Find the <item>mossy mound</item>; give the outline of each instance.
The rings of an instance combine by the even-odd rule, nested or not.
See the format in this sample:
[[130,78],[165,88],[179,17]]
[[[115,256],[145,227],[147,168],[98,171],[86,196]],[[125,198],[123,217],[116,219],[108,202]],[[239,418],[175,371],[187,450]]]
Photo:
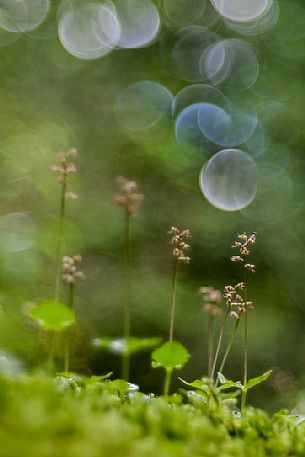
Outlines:
[[256,457],[272,456],[276,457],[297,456],[303,457],[305,453],[305,424],[296,425],[295,420],[282,411],[271,418],[262,411],[248,408],[244,417],[240,418],[237,412],[227,407],[212,408],[196,393],[191,394],[187,403],[181,395],[166,398],[157,398],[134,392],[129,394],[123,381],[111,381],[93,378],[85,386],[83,381],[62,377],[54,380],[43,375],[34,376],[4,377],[0,379],[0,453],[1,457],[92,457]]

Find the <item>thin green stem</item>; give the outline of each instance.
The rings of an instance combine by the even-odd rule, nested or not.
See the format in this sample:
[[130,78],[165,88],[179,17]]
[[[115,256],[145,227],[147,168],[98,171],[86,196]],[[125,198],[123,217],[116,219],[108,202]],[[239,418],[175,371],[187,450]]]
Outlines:
[[241,406],[241,410],[243,414],[246,404],[247,393],[248,371],[248,320],[247,299],[246,274],[246,270],[244,270],[244,300],[245,304],[244,323],[244,378],[243,382],[244,388],[242,392]]
[[48,366],[48,371],[49,375],[52,375],[54,370],[54,361],[55,343],[55,334],[54,332],[50,332],[49,339],[49,348],[48,363],[47,368]]
[[[127,208],[125,214],[125,233],[124,250],[125,272],[125,287],[124,310],[124,322],[123,327],[124,337],[127,347],[130,334],[130,302],[131,276],[130,265],[131,253],[130,230],[130,214]],[[122,377],[125,381],[129,381],[129,367],[130,363],[129,358],[129,353],[127,350],[122,359]]]
[[[71,333],[69,328],[66,333],[65,350],[65,356],[64,371],[68,372],[70,368],[70,337]],[[72,281],[69,285],[68,300],[68,304],[69,308],[74,309],[74,284]]]
[[172,368],[167,368],[165,369],[166,371],[164,387],[164,396],[168,396],[170,388],[171,379],[172,373]]
[[[239,325],[240,319],[236,319],[231,336],[229,341],[224,355],[222,361],[220,365],[219,372],[222,373],[223,373],[223,369],[224,369],[227,358],[231,350],[237,331]],[[219,382],[219,379],[217,377],[216,384],[216,388]]]
[[208,324],[208,376],[211,377],[213,361],[214,351],[214,330],[215,316],[210,312],[209,311]]
[[60,200],[59,223],[58,242],[57,246],[56,259],[56,272],[55,276],[54,295],[54,299],[58,301],[60,288],[60,283],[62,256],[62,252],[64,237],[64,221],[65,217],[66,197],[66,191],[67,183],[64,177],[62,184]]
[[177,285],[178,273],[178,264],[179,260],[176,256],[175,264],[173,280],[172,295],[171,314],[170,320],[169,337],[169,341],[173,341],[174,323],[175,318],[176,300]]
[[243,382],[244,388],[242,392],[241,408],[242,414],[244,410],[246,405],[247,390],[246,385],[247,387],[248,377],[248,315],[247,310],[245,310],[244,323],[244,378]]
[[211,373],[210,377],[213,379],[215,372],[217,362],[223,338],[225,327],[229,315],[230,309],[231,308],[227,307],[222,324],[219,337],[217,346],[215,354]]

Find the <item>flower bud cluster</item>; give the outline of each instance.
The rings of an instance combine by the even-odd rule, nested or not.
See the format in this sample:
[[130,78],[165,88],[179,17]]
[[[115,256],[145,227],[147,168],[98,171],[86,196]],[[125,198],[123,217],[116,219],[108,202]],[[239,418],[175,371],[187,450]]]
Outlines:
[[224,292],[224,299],[225,297],[227,307],[230,309],[230,315],[238,320],[242,314],[248,309],[253,309],[253,305],[251,301],[245,301],[242,292],[245,288],[245,285],[242,281],[234,286],[230,285],[225,287]]
[[80,262],[81,262],[82,259],[80,255],[76,255],[72,257],[70,256],[64,256],[62,259],[62,269],[63,273],[62,275],[62,279],[65,284],[68,284],[75,283],[76,280],[85,278],[83,272],[77,270],[77,268],[76,264]]
[[138,186],[135,181],[131,181],[126,178],[122,176],[118,176],[116,179],[116,183],[118,190],[118,194],[115,195],[114,199],[117,204],[125,208],[128,214],[133,216],[133,215],[137,214],[140,205],[144,198],[143,194],[138,193]]
[[247,270],[252,271],[250,272],[255,273],[255,265],[247,262],[247,258],[250,254],[249,245],[254,244],[256,241],[256,232],[254,232],[250,235],[245,234],[247,233],[239,234],[238,235],[238,240],[233,243],[232,247],[238,249],[239,251],[239,255],[235,255],[231,256],[231,261],[234,262],[238,262],[242,263],[243,267]]
[[[59,152],[57,155],[59,165],[51,166],[51,170],[58,175],[58,182],[66,184],[69,175],[77,172],[76,168],[75,163],[70,161],[70,157],[74,157],[78,154],[75,148],[71,148],[66,152]],[[70,192],[66,194],[66,198],[71,198],[75,199],[78,196]]]
[[221,314],[221,310],[219,307],[220,302],[221,304],[222,299],[222,295],[220,291],[211,287],[200,287],[198,291],[203,303],[203,307],[204,311],[208,312],[213,315],[217,316]]
[[173,235],[170,241],[170,242],[174,247],[173,252],[173,256],[177,258],[177,260],[181,261],[186,264],[190,264],[190,257],[186,255],[186,251],[188,251],[190,247],[191,246],[184,241],[190,238],[191,238],[191,234],[189,230],[188,229],[180,231],[178,228],[172,226],[168,232],[169,234]]

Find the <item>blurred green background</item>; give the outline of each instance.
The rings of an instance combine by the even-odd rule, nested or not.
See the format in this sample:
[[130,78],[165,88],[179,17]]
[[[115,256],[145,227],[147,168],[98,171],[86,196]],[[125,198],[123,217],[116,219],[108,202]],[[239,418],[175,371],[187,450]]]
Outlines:
[[[132,335],[167,337],[169,320],[173,261],[167,231],[171,225],[192,230],[191,265],[180,267],[175,337],[189,348],[193,357],[180,375],[189,380],[202,376],[207,370],[207,319],[198,295],[198,287],[205,285],[221,289],[240,280],[239,267],[229,261],[237,232],[257,232],[257,244],[253,247],[251,259],[257,266],[257,273],[249,278],[249,294],[255,307],[250,316],[250,346],[249,365],[250,375],[255,376],[272,367],[277,374],[272,383],[259,388],[249,401],[272,411],[280,407],[292,408],[296,402],[296,391],[305,388],[305,263],[304,227],[305,163],[304,159],[305,133],[305,21],[304,2],[280,2],[280,17],[272,30],[260,35],[243,37],[229,29],[208,4],[210,16],[204,16],[195,23],[209,27],[221,37],[244,39],[255,48],[259,64],[259,76],[255,85],[238,98],[246,98],[256,105],[263,102],[284,104],[290,110],[279,118],[275,107],[269,124],[271,133],[276,132],[271,160],[286,164],[276,176],[269,176],[270,188],[249,211],[226,212],[213,207],[206,200],[198,187],[198,175],[204,160],[199,156],[189,160],[176,144],[173,121],[165,117],[150,129],[134,132],[123,129],[114,115],[113,107],[120,92],[137,81],[150,80],[159,82],[175,94],[190,83],[179,78],[164,62],[170,62],[170,52],[164,48],[178,28],[166,20],[161,3],[157,3],[161,20],[161,31],[152,46],[139,49],[117,49],[99,60],[81,60],[71,55],[62,47],[57,34],[57,13],[61,2],[53,1],[46,21],[36,30],[19,34],[0,31],[0,162],[1,216],[20,212],[30,217],[33,227],[24,227],[19,216],[0,220],[0,272],[1,288],[0,347],[21,358],[31,370],[35,362],[36,337],[23,312],[26,305],[52,296],[54,277],[60,187],[50,167],[56,163],[56,153],[74,146],[78,151],[76,162],[78,173],[72,177],[69,189],[79,195],[78,201],[68,201],[65,231],[65,251],[67,255],[82,254],[82,267],[87,279],[78,284],[76,304],[81,332],[73,357],[73,369],[86,373],[104,373],[111,370],[119,377],[121,364],[117,357],[90,348],[90,339],[97,336],[120,336],[122,332],[124,213],[113,201],[116,176],[122,175],[136,181],[145,198],[139,214],[132,220]],[[132,358],[131,378],[145,391],[160,391],[162,373],[151,369],[148,353]],[[227,366],[226,375],[237,380],[242,377],[242,339],[239,335]],[[64,286],[60,300],[66,301]]]

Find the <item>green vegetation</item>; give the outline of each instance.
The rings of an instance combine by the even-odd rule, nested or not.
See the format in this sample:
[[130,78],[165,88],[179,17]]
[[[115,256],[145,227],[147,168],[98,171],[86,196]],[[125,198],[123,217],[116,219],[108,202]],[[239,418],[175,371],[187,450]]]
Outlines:
[[304,420],[305,286],[304,200],[305,12],[304,0],[4,0],[0,2],[0,177],[0,457],[295,457],[305,456]]
[[15,457],[25,454],[32,457],[51,457],[61,455],[68,457],[106,457],[110,455],[121,457],[144,457],[156,455],[167,457],[202,456],[213,457],[217,455],[221,457],[270,457],[303,456],[305,452],[305,422],[296,425],[296,419],[281,411],[270,418],[262,411],[249,408],[242,419],[235,412],[230,398],[224,399],[218,403],[209,404],[196,387],[182,395],[176,395],[165,399],[130,391],[129,385],[123,381],[113,382],[98,377],[86,378],[66,374],[53,379],[48,378],[43,375],[8,377],[1,377],[0,386],[1,456]]

